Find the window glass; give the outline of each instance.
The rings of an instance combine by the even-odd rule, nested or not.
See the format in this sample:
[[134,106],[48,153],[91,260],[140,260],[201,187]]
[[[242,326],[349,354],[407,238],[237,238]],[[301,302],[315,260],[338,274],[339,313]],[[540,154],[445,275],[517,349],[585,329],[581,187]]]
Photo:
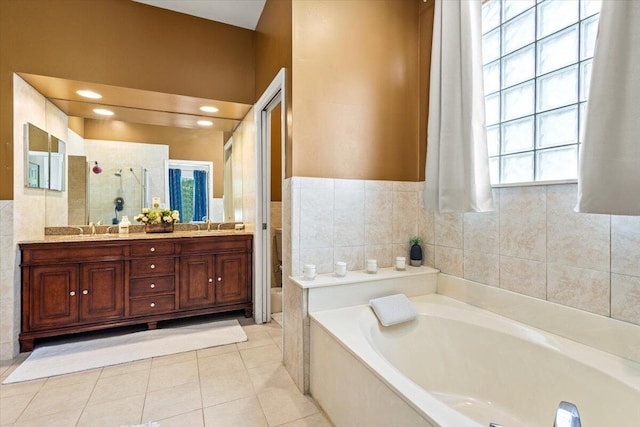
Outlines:
[[492,184],[571,179],[577,179],[578,152],[586,115],[593,56],[596,43],[601,0],[485,0],[482,7],[483,51],[487,137],[491,180]]

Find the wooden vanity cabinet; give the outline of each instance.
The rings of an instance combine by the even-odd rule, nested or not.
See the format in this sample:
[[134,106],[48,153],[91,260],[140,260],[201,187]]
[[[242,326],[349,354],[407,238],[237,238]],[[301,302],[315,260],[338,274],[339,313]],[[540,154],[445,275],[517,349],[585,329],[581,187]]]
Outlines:
[[20,244],[22,255],[22,325],[20,339],[21,351],[32,351],[35,339],[134,324],[146,323],[149,328],[155,328],[158,321],[190,316],[237,310],[244,310],[246,317],[252,316],[252,236],[245,234],[237,235],[127,239],[117,240],[26,243]]

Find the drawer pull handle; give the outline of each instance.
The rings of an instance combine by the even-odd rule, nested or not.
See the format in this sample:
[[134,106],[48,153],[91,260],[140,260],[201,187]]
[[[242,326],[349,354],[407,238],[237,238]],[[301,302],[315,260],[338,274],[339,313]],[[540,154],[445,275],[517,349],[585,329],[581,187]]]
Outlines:
[[87,295],[89,293],[88,290],[83,290],[82,293],[83,295]]
[[150,288],[155,288],[156,285],[153,283],[150,285]]
[[156,304],[153,302],[150,304],[150,307],[153,307],[151,308],[155,307]]
[[209,283],[212,283],[214,281],[212,280],[214,279],[210,278],[208,279]]
[[219,277],[217,278],[218,282],[221,282],[223,280],[221,279],[223,278]]
[[75,294],[75,291],[72,291],[68,294],[71,296],[75,296],[76,292]]
[[155,269],[155,264],[151,264],[150,268],[153,269]]
[[151,247],[150,250],[151,252],[155,252],[155,247]]

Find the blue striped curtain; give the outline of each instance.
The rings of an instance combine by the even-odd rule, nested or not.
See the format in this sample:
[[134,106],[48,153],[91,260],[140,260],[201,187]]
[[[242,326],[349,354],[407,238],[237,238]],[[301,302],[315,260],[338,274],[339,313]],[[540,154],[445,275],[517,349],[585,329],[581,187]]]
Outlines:
[[201,221],[207,218],[207,199],[208,195],[207,188],[207,172],[198,170],[195,170],[193,174],[194,178],[194,200],[193,219],[196,221]]
[[182,202],[182,192],[181,173],[181,169],[177,169],[169,168],[169,199],[170,209],[178,211],[180,216],[180,222],[182,222],[183,215]]

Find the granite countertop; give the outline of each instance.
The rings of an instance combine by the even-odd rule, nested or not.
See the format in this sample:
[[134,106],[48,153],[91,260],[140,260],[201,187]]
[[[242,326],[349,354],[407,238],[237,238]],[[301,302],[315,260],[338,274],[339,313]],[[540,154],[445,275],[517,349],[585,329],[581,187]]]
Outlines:
[[222,230],[175,231],[170,233],[155,233],[135,232],[121,235],[116,233],[102,233],[93,235],[89,234],[57,235],[46,235],[39,239],[32,239],[18,242],[22,244],[35,243],[84,242],[96,241],[137,240],[157,239],[168,238],[193,238],[213,236],[253,235],[253,232],[242,230],[224,229]]

